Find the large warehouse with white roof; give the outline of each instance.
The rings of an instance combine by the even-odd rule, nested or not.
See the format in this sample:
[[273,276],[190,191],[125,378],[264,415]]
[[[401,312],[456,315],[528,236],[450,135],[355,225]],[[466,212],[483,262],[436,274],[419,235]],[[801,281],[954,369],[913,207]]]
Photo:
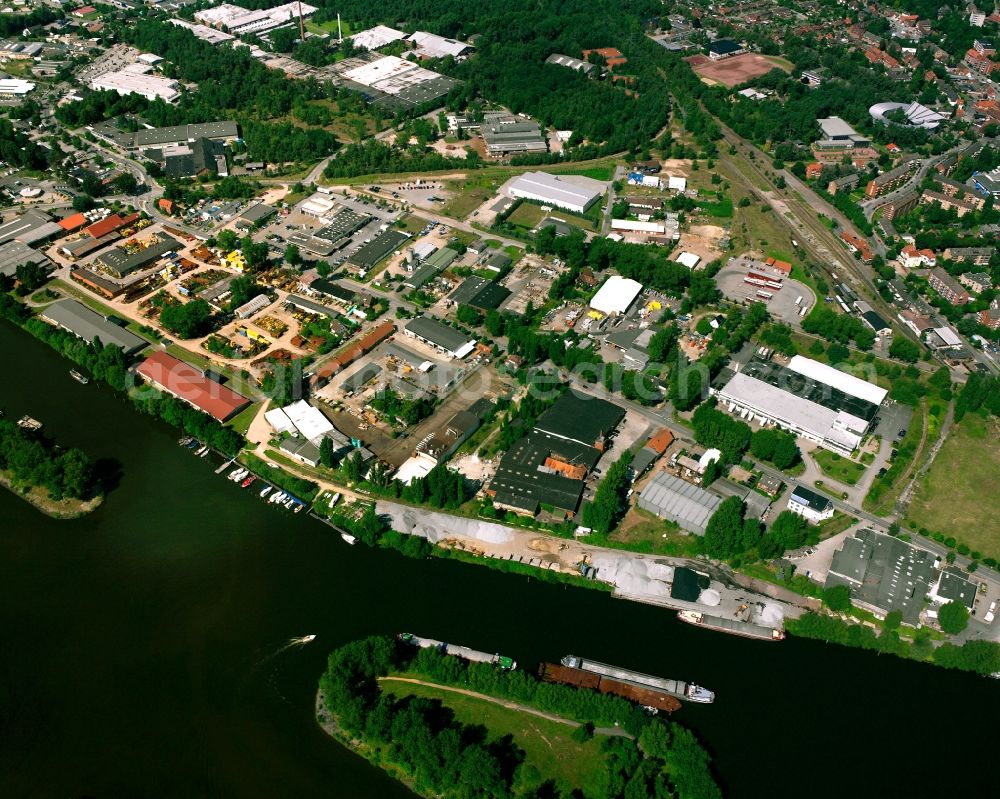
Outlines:
[[643,288],[641,284],[634,280],[615,275],[608,278],[591,300],[590,307],[595,310],[609,316],[624,313],[630,308]]
[[578,213],[583,213],[593,205],[604,193],[605,185],[599,181],[587,178],[574,177],[572,181],[543,172],[529,172],[521,175],[508,186],[508,194],[512,197],[532,200]]
[[838,453],[849,455],[860,445],[888,392],[873,384],[821,363],[801,356],[794,356],[786,368],[772,362],[753,360],[715,392],[719,402],[727,409],[750,421],[757,420],[765,424],[774,424]]

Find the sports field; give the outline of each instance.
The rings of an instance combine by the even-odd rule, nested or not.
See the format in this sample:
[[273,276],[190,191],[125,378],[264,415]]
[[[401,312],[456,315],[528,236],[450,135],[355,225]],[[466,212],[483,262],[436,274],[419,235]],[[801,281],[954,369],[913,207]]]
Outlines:
[[717,61],[713,61],[703,56],[694,56],[687,59],[695,73],[705,81],[715,84],[721,84],[727,87],[732,87],[746,82],[765,74],[773,69],[782,67],[764,56],[754,53],[746,53]]

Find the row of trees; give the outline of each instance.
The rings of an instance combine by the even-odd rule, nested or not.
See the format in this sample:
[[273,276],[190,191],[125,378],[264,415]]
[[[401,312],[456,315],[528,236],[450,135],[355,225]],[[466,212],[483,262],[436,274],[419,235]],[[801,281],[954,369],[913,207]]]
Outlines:
[[633,455],[627,449],[608,469],[595,494],[593,501],[584,506],[583,513],[584,523],[592,529],[594,533],[602,536],[606,535],[614,528],[627,505],[625,495],[630,483],[630,471]]
[[891,624],[886,624],[880,635],[865,625],[847,623],[836,617],[810,612],[798,619],[785,622],[788,629],[796,635],[856,647],[888,653],[923,661],[930,660],[941,667],[977,673],[986,676],[1000,671],[1000,644],[991,641],[973,640],[960,645],[948,643],[935,647],[928,630],[918,628],[911,643],[901,639]]

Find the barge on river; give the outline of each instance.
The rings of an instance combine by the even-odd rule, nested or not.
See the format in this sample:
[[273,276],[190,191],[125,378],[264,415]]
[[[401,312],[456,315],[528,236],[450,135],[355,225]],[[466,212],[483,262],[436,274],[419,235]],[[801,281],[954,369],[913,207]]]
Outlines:
[[564,684],[579,688],[588,688],[602,693],[616,695],[638,704],[654,713],[661,711],[671,713],[681,708],[681,702],[674,696],[664,691],[634,682],[602,675],[595,672],[564,665],[543,662],[539,667],[538,674],[543,681]]
[[401,642],[423,648],[433,648],[445,654],[459,657],[471,662],[485,663],[496,666],[504,670],[516,670],[516,661],[509,657],[503,656],[497,653],[491,654],[466,647],[447,643],[433,639],[425,638],[408,633],[402,633],[397,636]]
[[783,630],[728,618],[712,616],[694,611],[678,611],[678,617],[681,621],[757,640],[778,641],[784,639],[785,635]]
[[603,677],[607,677],[629,683],[634,683],[664,692],[679,699],[699,703],[712,703],[715,699],[714,692],[692,683],[671,679],[661,678],[585,659],[572,655],[568,655],[561,659],[561,665],[595,673]]

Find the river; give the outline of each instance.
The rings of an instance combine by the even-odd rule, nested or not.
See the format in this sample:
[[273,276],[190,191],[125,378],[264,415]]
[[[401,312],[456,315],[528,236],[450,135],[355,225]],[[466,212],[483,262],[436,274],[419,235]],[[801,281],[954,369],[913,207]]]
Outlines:
[[[23,332],[1,323],[0,342],[5,368],[0,404],[13,419],[27,412],[44,422],[46,432],[65,445],[79,446],[120,472],[119,483],[94,515],[75,521],[51,521],[8,492],[0,491],[0,794],[5,797],[405,797],[408,792],[322,734],[313,720],[313,695],[329,649],[360,636],[408,631],[511,655],[527,668],[569,653],[704,684],[719,695],[714,706],[685,706],[676,717],[696,730],[711,752],[727,797],[935,796],[985,788],[997,736],[985,733],[1000,715],[1000,683],[818,642],[790,639],[778,644],[750,641],[686,626],[662,609],[620,601],[600,592],[557,586],[452,561],[411,561],[395,553],[346,546],[326,525],[270,506],[213,473],[212,463],[176,446],[177,431],[137,413],[103,386],[78,384],[68,376],[69,363]],[[312,633],[319,637],[310,645],[280,649],[290,638]]]

